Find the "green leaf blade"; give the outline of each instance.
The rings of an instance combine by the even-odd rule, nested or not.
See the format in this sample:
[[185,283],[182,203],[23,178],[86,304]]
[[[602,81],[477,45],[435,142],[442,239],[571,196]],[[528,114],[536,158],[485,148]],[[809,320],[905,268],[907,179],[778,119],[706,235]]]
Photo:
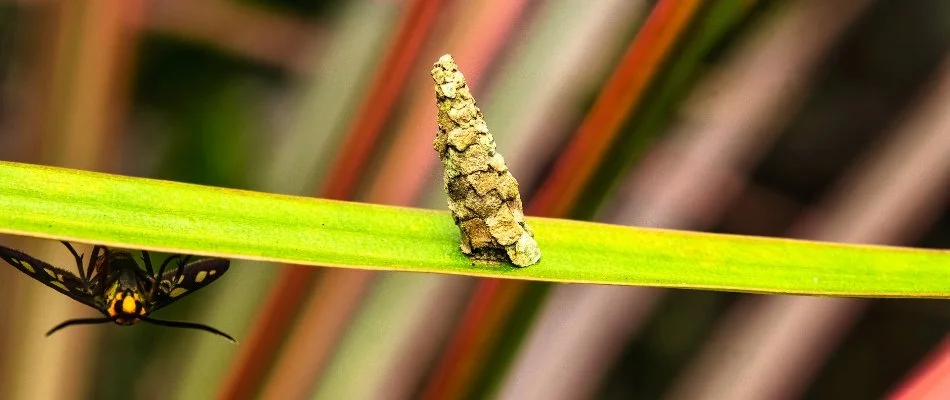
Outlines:
[[828,243],[638,228],[567,220],[528,218],[544,254],[539,264],[526,268],[470,261],[458,251],[458,232],[448,212],[295,197],[5,162],[0,162],[0,232],[179,253],[364,269],[425,272],[559,282],[670,287],[771,293],[888,297],[949,297],[950,289],[950,253],[943,251]]

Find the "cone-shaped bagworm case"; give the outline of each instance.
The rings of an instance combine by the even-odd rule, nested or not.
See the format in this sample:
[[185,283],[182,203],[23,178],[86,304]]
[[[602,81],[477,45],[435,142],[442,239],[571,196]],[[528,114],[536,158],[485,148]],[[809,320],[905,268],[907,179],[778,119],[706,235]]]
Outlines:
[[480,260],[509,261],[522,268],[537,263],[541,257],[540,250],[531,230],[526,223],[517,182],[509,171],[501,154],[497,153],[495,142],[473,97],[451,55],[443,55],[430,71],[434,80],[438,110],[438,131],[434,144],[444,167],[444,181],[450,210],[461,233],[461,249],[463,253]]

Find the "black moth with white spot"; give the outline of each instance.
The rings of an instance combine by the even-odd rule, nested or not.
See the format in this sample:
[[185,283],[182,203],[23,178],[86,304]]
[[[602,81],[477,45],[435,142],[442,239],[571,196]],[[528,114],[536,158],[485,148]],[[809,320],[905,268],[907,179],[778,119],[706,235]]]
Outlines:
[[[235,341],[231,336],[216,329],[202,324],[187,322],[160,320],[149,317],[151,313],[207,285],[221,277],[229,268],[229,260],[217,258],[207,258],[191,262],[192,256],[174,255],[167,258],[155,272],[148,251],[141,250],[145,271],[141,268],[131,252],[99,246],[94,247],[87,266],[83,269],[83,257],[66,241],[62,242],[74,257],[79,271],[79,276],[14,249],[0,246],[0,258],[27,275],[55,290],[103,313],[105,317],[67,320],[48,331],[47,336],[67,326],[83,324],[95,324],[112,322],[122,325],[131,325],[140,321],[164,326],[203,330]],[[178,267],[174,270],[166,272],[166,266],[177,260]]]

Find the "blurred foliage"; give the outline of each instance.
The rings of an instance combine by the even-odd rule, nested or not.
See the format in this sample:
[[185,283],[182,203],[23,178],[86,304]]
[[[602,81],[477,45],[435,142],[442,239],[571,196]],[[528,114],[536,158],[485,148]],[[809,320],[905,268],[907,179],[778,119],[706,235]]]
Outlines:
[[645,317],[645,325],[639,329],[639,334],[628,344],[618,362],[604,381],[597,398],[608,399],[651,399],[660,398],[693,358],[709,336],[709,332],[717,325],[720,319],[742,294],[674,290],[666,294],[652,311],[653,318]]
[[476,380],[471,386],[471,390],[468,395],[467,399],[476,399],[495,398],[499,389],[529,331],[536,321],[537,315],[543,304],[548,297],[552,284],[548,283],[530,282],[526,287],[518,303],[512,311],[505,326],[498,335],[498,343],[493,347],[490,355],[484,364],[485,370],[479,372]]
[[319,17],[331,14],[336,8],[341,7],[344,0],[236,0],[244,3],[277,11],[298,15],[304,17]]
[[890,299],[873,301],[868,310],[850,332],[842,345],[835,349],[827,363],[816,373],[816,379],[806,394],[807,398],[818,399],[863,398],[875,398],[891,389],[899,380],[907,377],[910,370],[929,354],[935,343],[939,343],[950,329],[950,314],[944,301],[939,301]]
[[281,84],[284,77],[283,71],[252,63],[232,55],[222,53],[214,49],[159,35],[149,35],[142,43],[134,88],[134,101],[137,108],[144,110],[150,120],[158,120],[155,132],[143,131],[150,137],[142,138],[149,148],[135,149],[135,153],[149,153],[156,148],[164,150],[158,158],[162,163],[149,175],[172,180],[246,189],[247,183],[243,178],[266,154],[268,136],[258,134],[265,127],[257,121],[263,117],[260,110],[264,107],[260,93],[262,87]]
[[699,19],[686,34],[680,45],[668,59],[665,66],[651,83],[638,109],[632,114],[623,131],[612,146],[599,167],[595,178],[588,183],[585,194],[574,208],[572,217],[580,219],[591,219],[597,214],[603,204],[617,188],[621,181],[641,158],[649,145],[658,141],[674,119],[679,106],[695,82],[707,68],[715,63],[721,53],[715,50],[727,48],[739,29],[743,28],[748,6],[745,0],[726,0],[707,3],[699,12]]
[[881,135],[897,123],[917,98],[931,87],[933,77],[950,47],[950,2],[901,2],[885,1],[876,3],[849,32],[825,63],[813,89],[783,134],[753,175],[754,183],[803,204],[812,203],[821,197],[860,156],[872,146],[880,143]]

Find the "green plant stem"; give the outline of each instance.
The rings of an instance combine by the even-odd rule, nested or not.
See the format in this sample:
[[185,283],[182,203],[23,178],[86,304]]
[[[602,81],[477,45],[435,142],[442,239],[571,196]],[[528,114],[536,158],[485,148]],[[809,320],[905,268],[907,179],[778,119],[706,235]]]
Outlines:
[[816,242],[638,228],[558,219],[528,218],[544,254],[540,264],[522,269],[509,265],[472,262],[458,251],[458,232],[448,212],[306,198],[226,189],[0,161],[0,232],[108,245],[116,247],[325,266],[413,272],[425,272],[559,282],[648,286],[796,294],[887,297],[950,297],[950,252],[944,251]]

